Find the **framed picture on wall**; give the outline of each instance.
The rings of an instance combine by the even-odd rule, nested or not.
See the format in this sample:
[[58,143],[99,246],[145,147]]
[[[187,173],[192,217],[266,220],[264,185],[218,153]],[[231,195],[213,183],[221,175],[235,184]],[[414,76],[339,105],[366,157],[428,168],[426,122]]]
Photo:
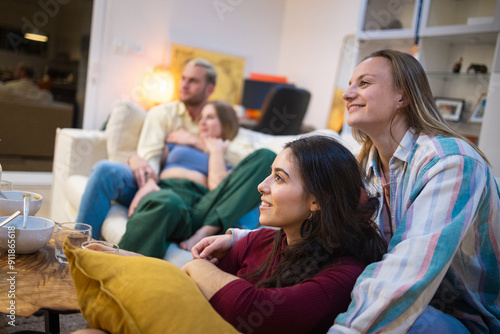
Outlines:
[[465,102],[464,100],[451,98],[436,97],[435,100],[437,106],[440,113],[445,120],[458,121],[462,112]]
[[486,103],[486,94],[482,94],[478,100],[471,116],[469,120],[471,122],[482,122],[483,120]]

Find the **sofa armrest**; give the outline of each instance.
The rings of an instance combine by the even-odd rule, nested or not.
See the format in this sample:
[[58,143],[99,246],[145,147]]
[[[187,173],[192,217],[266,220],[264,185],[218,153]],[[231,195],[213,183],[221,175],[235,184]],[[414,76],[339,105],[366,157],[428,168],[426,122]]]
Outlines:
[[67,179],[72,175],[81,175],[88,176],[93,165],[98,161],[107,158],[106,143],[106,134],[102,131],[66,128],[57,130],[56,135],[53,165],[53,172],[51,210],[51,218],[57,222],[68,221],[71,217],[66,212],[69,205],[67,198],[64,193],[64,187]]

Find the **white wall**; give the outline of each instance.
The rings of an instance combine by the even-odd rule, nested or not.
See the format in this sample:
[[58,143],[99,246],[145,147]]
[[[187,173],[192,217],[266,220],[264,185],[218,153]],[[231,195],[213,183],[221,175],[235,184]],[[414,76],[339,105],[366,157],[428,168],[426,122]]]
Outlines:
[[[95,0],[95,7],[89,66],[89,76],[85,105],[84,128],[93,129],[97,128],[104,122],[115,102],[120,99],[137,97],[137,89],[148,67],[157,65],[169,58],[171,42],[239,56],[246,58],[246,76],[251,72],[275,73],[278,67],[285,0],[250,0],[232,1],[220,0],[220,2],[228,4],[227,11],[218,10],[215,6],[216,1],[192,0],[188,1],[178,0]],[[143,49],[137,52],[133,49]]]
[[225,12],[216,9],[213,1],[195,0],[187,1],[177,0],[173,9],[175,13],[170,23],[170,37],[172,42],[197,47],[229,54],[246,58],[245,77],[251,72],[270,73],[275,73],[277,69],[285,4],[286,0],[217,0],[221,3],[232,3],[236,4],[232,9]]
[[317,0],[313,1],[295,0],[288,0],[286,6],[282,37],[282,41],[278,68],[280,73],[286,76],[299,87],[311,90],[311,99],[304,123],[319,128],[326,127],[330,110],[337,73],[340,61],[342,40],[346,35],[353,34],[356,30],[361,4],[361,0]]
[[[302,0],[231,0],[206,1],[202,0],[183,1],[179,0],[95,0],[95,6],[98,11],[94,16],[95,23],[92,39],[85,113],[84,128],[98,128],[107,117],[115,101],[121,98],[132,98],[147,68],[161,63],[163,59],[169,57],[171,42],[244,57],[246,61],[245,75],[254,72],[286,76],[297,85],[311,91],[312,97],[305,123],[320,128],[326,127],[340,54],[340,46],[345,35],[354,33],[360,9],[360,0],[347,1],[337,0],[317,0],[313,2]],[[142,54],[117,53],[116,43],[142,47]],[[222,3],[227,7],[215,7],[216,3]]]
[[150,0],[142,2],[135,0],[94,0],[94,8],[89,58],[83,127],[89,129],[98,129],[109,114],[115,102],[121,99],[127,99],[134,95],[147,67],[151,67],[161,63],[164,45],[168,38],[169,11],[172,1],[160,0]]

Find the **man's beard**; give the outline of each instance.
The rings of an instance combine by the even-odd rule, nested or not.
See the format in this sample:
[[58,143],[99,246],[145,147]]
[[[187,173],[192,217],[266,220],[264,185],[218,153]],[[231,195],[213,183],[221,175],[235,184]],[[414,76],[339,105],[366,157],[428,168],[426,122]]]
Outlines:
[[205,101],[205,88],[204,90],[195,95],[193,95],[185,99],[179,99],[187,106],[198,106],[204,103]]

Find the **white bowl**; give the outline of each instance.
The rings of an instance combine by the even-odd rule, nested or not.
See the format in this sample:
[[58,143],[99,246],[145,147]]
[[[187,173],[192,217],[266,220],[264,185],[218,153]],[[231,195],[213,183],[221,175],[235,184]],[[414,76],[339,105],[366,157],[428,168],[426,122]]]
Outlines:
[[[45,218],[32,216],[28,216],[27,228],[23,230],[23,216],[18,216],[10,222],[0,228],[0,246],[6,249],[15,249],[15,253],[20,254],[29,254],[37,251],[48,243],[52,236],[55,224],[54,221]],[[5,216],[6,217],[0,217],[0,223],[9,217]]]
[[0,196],[0,216],[9,216],[15,212],[19,210],[23,216],[23,212],[24,200],[23,195],[28,193],[31,195],[29,215],[32,216],[36,214],[39,210],[42,204],[43,196],[39,194],[33,192],[25,191],[2,191],[2,194],[8,198],[6,199]]

